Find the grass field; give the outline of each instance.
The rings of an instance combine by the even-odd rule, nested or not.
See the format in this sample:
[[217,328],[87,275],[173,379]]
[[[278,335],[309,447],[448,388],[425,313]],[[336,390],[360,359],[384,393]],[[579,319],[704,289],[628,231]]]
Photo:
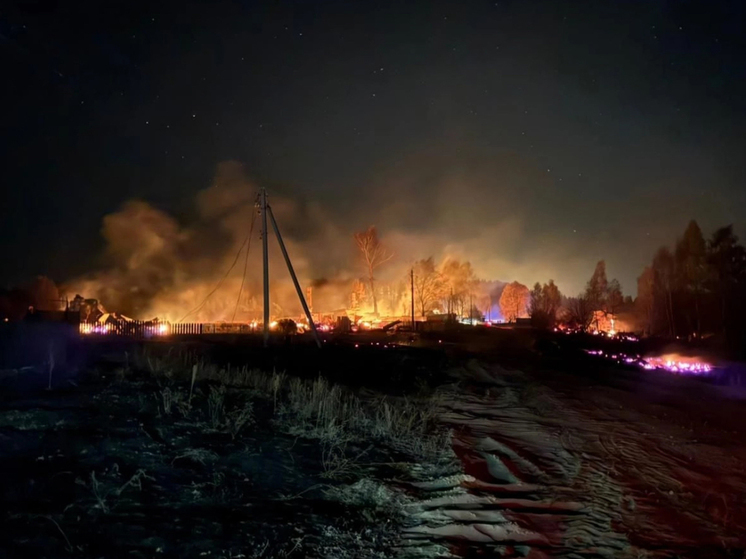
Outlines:
[[[110,347],[95,357],[95,363],[49,389],[29,388],[21,372],[4,391],[0,419],[3,462],[2,501],[6,502],[1,555],[48,557],[171,556],[178,557],[380,557],[396,545],[407,497],[404,484],[450,473],[458,469],[447,429],[436,421],[439,396],[428,384],[394,395],[368,389],[363,392],[327,381],[322,375],[305,378],[277,370],[259,370],[249,365],[221,365],[208,361],[199,349],[161,343],[120,349]],[[355,375],[355,363],[350,363],[349,375]]]

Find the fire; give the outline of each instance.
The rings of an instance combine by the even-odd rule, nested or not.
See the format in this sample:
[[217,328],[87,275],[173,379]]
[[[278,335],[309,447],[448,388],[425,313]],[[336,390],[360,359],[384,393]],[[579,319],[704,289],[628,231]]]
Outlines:
[[80,323],[78,328],[80,333],[84,335],[116,335],[118,334],[138,332],[142,335],[149,336],[164,336],[169,334],[172,326],[168,323],[139,323],[135,321],[127,321],[129,322],[119,324],[113,323],[102,323],[98,322],[94,323],[84,322]]
[[660,356],[655,356],[642,358],[640,355],[627,355],[620,352],[607,353],[602,350],[585,350],[588,354],[613,360],[619,363],[633,364],[645,370],[662,370],[678,374],[699,375],[706,375],[712,373],[714,369],[713,365],[698,357],[688,357],[673,353]]
[[114,332],[114,328],[112,324],[85,323],[81,323],[79,326],[79,330],[81,334],[106,334]]
[[688,357],[675,354],[667,354],[659,357],[651,357],[646,359],[646,369],[661,369],[676,373],[689,374],[707,374],[711,372],[714,366],[697,357]]

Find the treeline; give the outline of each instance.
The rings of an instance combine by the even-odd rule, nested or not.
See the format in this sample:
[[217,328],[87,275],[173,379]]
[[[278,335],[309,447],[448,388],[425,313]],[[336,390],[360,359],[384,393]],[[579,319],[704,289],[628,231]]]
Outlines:
[[743,353],[746,342],[746,327],[743,322],[746,309],[746,249],[740,244],[730,225],[718,229],[706,240],[697,222],[692,220],[673,248],[661,247],[656,253],[650,266],[646,267],[638,280],[638,293],[635,306],[645,334],[690,340],[718,336],[727,348]]
[[535,283],[530,295],[530,315],[534,326],[541,328],[550,328],[559,322],[571,328],[585,331],[600,328],[599,320],[609,321],[617,316],[625,307],[630,308],[633,304],[631,297],[625,298],[622,293],[622,287],[617,279],[607,279],[605,260],[597,263],[593,273],[583,292],[574,297],[564,297],[552,279],[546,284]]

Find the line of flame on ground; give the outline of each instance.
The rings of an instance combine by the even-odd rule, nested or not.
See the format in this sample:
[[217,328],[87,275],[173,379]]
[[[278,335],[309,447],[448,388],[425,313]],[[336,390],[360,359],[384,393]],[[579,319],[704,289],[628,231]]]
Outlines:
[[588,354],[607,358],[617,362],[631,365],[635,365],[645,370],[663,370],[677,374],[700,375],[706,375],[712,373],[714,369],[713,365],[704,361],[700,358],[682,356],[678,354],[666,354],[661,356],[647,357],[644,358],[639,355],[632,356],[619,352],[605,352],[602,350],[585,350]]

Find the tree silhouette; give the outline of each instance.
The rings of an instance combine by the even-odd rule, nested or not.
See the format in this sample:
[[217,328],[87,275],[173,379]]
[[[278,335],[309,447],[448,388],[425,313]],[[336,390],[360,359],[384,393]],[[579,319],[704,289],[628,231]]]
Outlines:
[[708,243],[708,252],[707,259],[710,272],[709,277],[710,289],[716,298],[719,309],[718,315],[718,330],[726,334],[737,326],[740,320],[739,307],[742,305],[746,288],[746,249],[738,243],[738,238],[733,232],[732,225],[716,229]]
[[668,329],[669,336],[673,338],[676,334],[673,303],[673,295],[675,272],[674,258],[669,249],[665,247],[661,247],[656,253],[653,260],[653,270],[656,300],[656,307],[663,307]]
[[635,301],[635,310],[643,325],[643,330],[645,334],[649,335],[654,331],[655,305],[655,275],[652,267],[645,267],[642,273],[638,278],[637,283],[637,297]]
[[592,308],[592,312],[601,311],[605,317],[610,318],[617,314],[624,301],[620,284],[616,279],[610,281],[607,279],[605,261],[602,260],[597,263],[593,274],[586,287],[586,290],[583,298]]
[[570,323],[576,327],[584,331],[587,331],[592,321],[594,311],[591,303],[584,294],[580,294],[579,296],[568,299],[567,307]]
[[555,325],[557,313],[562,301],[562,296],[554,281],[550,279],[548,283],[543,285],[537,282],[531,292],[529,312],[534,325],[541,328],[549,328]]
[[693,219],[688,225],[683,236],[676,244],[675,258],[676,283],[685,300],[685,307],[688,311],[686,315],[690,323],[689,330],[694,332],[699,338],[702,330],[702,321],[701,302],[704,291],[708,273],[707,267],[706,244],[701,229]]

